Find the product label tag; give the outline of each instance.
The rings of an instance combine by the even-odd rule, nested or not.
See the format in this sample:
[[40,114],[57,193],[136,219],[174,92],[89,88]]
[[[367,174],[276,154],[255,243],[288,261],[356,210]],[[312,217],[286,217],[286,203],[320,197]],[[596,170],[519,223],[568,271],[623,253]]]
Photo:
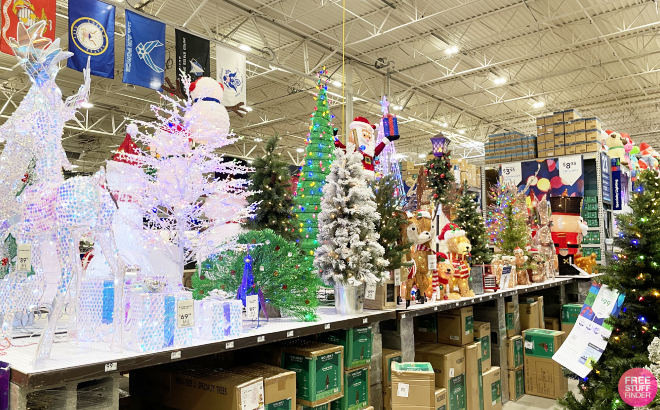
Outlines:
[[259,311],[259,304],[258,295],[250,295],[246,297],[246,310],[247,318],[252,320],[257,319]]
[[395,269],[394,272],[394,282],[396,287],[400,286],[401,284],[401,269]]
[[191,298],[187,300],[181,300],[177,301],[177,328],[188,328],[194,326],[194,302]]
[[374,284],[367,284],[366,286],[365,299],[371,300],[375,300],[376,298],[376,285]]
[[427,255],[427,262],[428,270],[436,270],[437,268],[437,258],[435,254],[431,254],[433,255]]
[[397,392],[397,396],[407,398],[409,393],[409,384],[403,383],[398,383]]
[[264,399],[263,382],[260,382],[241,388],[241,410],[257,410],[264,409]]
[[17,244],[17,271],[22,272],[29,272],[31,269],[31,244]]

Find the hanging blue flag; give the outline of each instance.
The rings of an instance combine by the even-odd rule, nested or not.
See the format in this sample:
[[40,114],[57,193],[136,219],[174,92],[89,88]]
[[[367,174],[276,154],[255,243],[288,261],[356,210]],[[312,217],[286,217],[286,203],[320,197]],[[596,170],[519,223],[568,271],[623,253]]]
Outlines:
[[67,62],[67,67],[80,71],[87,67],[87,58],[91,57],[90,65],[91,74],[108,78],[114,78],[114,39],[115,7],[97,0],[68,0],[69,39],[69,51],[74,54]]
[[163,83],[166,57],[165,40],[166,24],[145,17],[133,12],[126,10],[125,14],[126,20],[125,52],[123,82],[157,90],[160,90]]

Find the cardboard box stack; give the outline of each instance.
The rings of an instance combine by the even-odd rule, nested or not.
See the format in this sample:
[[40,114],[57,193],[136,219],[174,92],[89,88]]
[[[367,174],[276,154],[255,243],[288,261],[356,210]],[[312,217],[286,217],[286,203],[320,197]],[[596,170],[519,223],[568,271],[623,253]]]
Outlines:
[[483,377],[484,403],[483,410],[501,410],[502,408],[501,374],[500,367],[494,366],[488,372],[484,372]]
[[561,311],[561,331],[565,332],[567,336],[572,329],[575,324],[580,313],[582,308],[582,304],[563,304]]
[[556,330],[561,330],[560,326],[560,322],[558,318],[544,318],[544,325],[545,329]]
[[434,369],[430,363],[402,363],[392,362],[392,381],[391,404],[391,410],[435,410],[436,397],[435,376]]
[[465,159],[452,159],[451,162],[454,173],[455,179],[457,183],[464,181],[466,180],[470,187],[481,188],[481,168],[468,163]]
[[524,295],[519,298],[519,306],[521,330],[524,330],[530,328],[544,328],[544,315],[543,296],[526,296]]
[[473,307],[468,307],[449,310],[437,313],[437,329],[443,329],[443,332],[438,332],[437,341],[439,343],[460,346],[473,342],[474,324],[473,311]]
[[466,380],[467,410],[476,410],[484,408],[483,383],[482,376],[483,372],[481,356],[481,342],[475,342],[465,346]]
[[527,329],[523,333],[525,388],[526,395],[527,394],[555,399],[563,396],[568,391],[568,383],[567,379],[563,374],[561,366],[551,358],[565,340],[565,333],[561,331],[548,330],[544,329]]
[[583,118],[575,109],[556,112],[552,115],[537,118],[536,122],[537,128],[537,135],[538,157],[542,158],[563,155],[570,155],[598,151],[598,141],[601,140],[603,131],[601,122],[597,117],[587,118]]
[[[416,362],[425,362],[430,364],[435,374],[435,386],[438,388],[446,388],[449,393],[448,397],[447,410],[466,410],[466,367],[465,348],[443,344],[428,344],[416,345],[415,350],[415,358]],[[394,384],[394,370],[393,373],[393,397],[396,387]],[[392,410],[399,410],[395,406]]]
[[369,400],[369,371],[368,366],[364,366],[344,371],[344,393],[343,397],[331,402],[331,410],[360,410],[368,406]]
[[518,335],[507,339],[507,352],[508,366],[509,394],[510,400],[515,401],[524,394],[524,377],[523,368],[524,364],[523,341],[522,337]]
[[485,149],[486,157],[486,164],[495,164],[533,159],[537,158],[537,136],[527,136],[521,133],[515,131],[498,134],[490,135]]
[[361,327],[338,330],[319,334],[318,340],[321,342],[343,346],[344,348],[344,368],[349,369],[362,366],[367,365],[371,362],[372,350],[372,329],[370,325],[365,327]]
[[284,369],[264,364],[257,363],[243,366],[231,369],[230,371],[235,373],[247,375],[255,377],[262,376],[264,387],[264,399],[265,410],[287,410],[296,408],[296,373],[292,371],[288,371]]

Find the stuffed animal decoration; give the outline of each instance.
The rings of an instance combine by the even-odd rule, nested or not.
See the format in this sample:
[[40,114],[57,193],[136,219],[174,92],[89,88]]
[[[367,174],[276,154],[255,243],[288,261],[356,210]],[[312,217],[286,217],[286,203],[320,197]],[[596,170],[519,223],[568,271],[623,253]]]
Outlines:
[[434,300],[455,300],[460,299],[460,295],[452,292],[449,288],[449,284],[454,274],[454,269],[452,264],[446,254],[442,252],[437,253],[438,260],[437,269],[433,276],[434,296]]
[[584,224],[580,215],[582,204],[582,197],[568,197],[566,189],[560,197],[551,197],[550,200],[552,212],[551,221],[551,232],[559,263],[559,275],[573,275],[577,274],[576,270],[570,265],[574,263],[574,257],[579,251],[582,240]]
[[545,281],[546,277],[545,278],[544,263],[545,263],[543,255],[540,254],[539,250],[535,248],[532,248],[528,251],[531,256],[531,260],[529,263],[529,268],[531,272],[531,281],[534,283],[541,283]]
[[510,289],[515,288],[517,283],[516,269],[515,260],[514,256],[503,255],[502,258],[502,276],[507,272],[509,272],[508,284],[505,284],[503,279],[500,278],[500,288],[503,289],[507,288]]
[[598,273],[598,266],[596,260],[596,253],[592,253],[588,256],[583,257],[579,254],[576,255],[575,262],[576,266],[580,268],[590,274]]
[[430,274],[428,267],[429,261],[429,257],[436,258],[435,253],[431,248],[431,240],[432,220],[430,214],[425,211],[419,211],[414,215],[409,212],[407,214],[409,222],[405,232],[406,242],[411,242],[413,243],[409,257],[413,264],[408,273],[407,288],[405,293],[406,307],[410,306],[411,296],[411,291],[415,285],[417,289],[417,295],[416,299],[422,303],[426,302],[427,294],[427,290],[431,287]]
[[502,271],[503,262],[501,258],[501,255],[497,254],[494,254],[491,261],[491,274],[495,275],[496,277],[496,282],[499,286],[501,277]]
[[516,277],[517,285],[527,285],[531,284],[528,277],[527,273],[526,264],[528,260],[528,256],[524,255],[524,251],[518,246],[514,251],[514,256],[516,268]]
[[628,164],[625,157],[625,151],[624,144],[619,134],[613,131],[604,142],[607,147],[607,155],[611,158],[618,158],[623,166]]
[[446,241],[448,251],[450,260],[453,264],[454,272],[449,285],[449,293],[453,292],[457,287],[461,297],[475,297],[474,293],[469,287],[470,267],[466,260],[470,257],[471,245],[463,230],[453,223],[448,223],[442,230],[439,239]]

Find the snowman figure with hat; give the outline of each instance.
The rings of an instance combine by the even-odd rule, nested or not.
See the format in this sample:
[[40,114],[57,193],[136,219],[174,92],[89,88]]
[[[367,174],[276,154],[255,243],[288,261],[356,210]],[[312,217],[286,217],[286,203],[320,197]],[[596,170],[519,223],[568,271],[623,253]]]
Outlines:
[[215,138],[219,135],[229,135],[230,122],[227,110],[222,104],[222,100],[224,95],[224,86],[213,79],[209,77],[202,77],[190,84],[189,91],[192,102],[192,107],[185,113],[184,120],[184,128],[188,130],[194,142],[199,143],[209,143],[211,138]]
[[[362,154],[363,158],[362,162],[365,176],[369,179],[375,179],[375,174],[374,161],[389,143],[399,139],[399,135],[385,137],[377,146],[375,132],[379,126],[370,123],[365,117],[357,117],[349,124],[350,133],[348,146],[352,145]],[[345,150],[346,146],[335,136],[335,146]]]

